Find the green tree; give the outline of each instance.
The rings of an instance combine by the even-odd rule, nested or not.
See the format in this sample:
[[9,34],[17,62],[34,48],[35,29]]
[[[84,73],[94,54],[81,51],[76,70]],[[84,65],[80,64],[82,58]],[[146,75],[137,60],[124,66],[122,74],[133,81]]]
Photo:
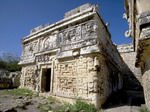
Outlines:
[[21,68],[18,64],[18,63],[20,59],[19,57],[11,53],[4,53],[2,56],[0,63],[0,66],[4,68],[2,69],[5,69],[11,72],[20,71],[21,69]]
[[6,69],[7,64],[5,63],[7,62],[3,61],[0,57],[0,69]]

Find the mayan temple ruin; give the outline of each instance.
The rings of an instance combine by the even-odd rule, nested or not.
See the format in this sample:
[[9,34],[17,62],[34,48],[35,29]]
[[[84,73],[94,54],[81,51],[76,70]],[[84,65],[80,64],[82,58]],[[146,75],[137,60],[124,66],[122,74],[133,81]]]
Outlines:
[[22,41],[23,50],[20,63],[19,63],[22,67],[21,83],[20,87],[24,88],[24,87],[41,93],[45,93],[67,101],[72,101],[77,98],[81,98],[96,105],[98,109],[106,100],[111,93],[120,89],[123,87],[123,77],[124,73],[123,70],[124,62],[121,57],[117,49],[117,46],[112,43],[110,34],[106,26],[98,12],[98,5],[85,4],[66,13],[63,19],[53,24],[42,25],[31,30],[29,35],[23,38]]
[[124,14],[124,18],[126,18],[128,22],[129,26],[129,30],[124,34],[128,37],[132,37],[133,41],[134,49],[136,54],[135,55],[135,61],[134,65],[140,69],[141,69],[141,77],[142,81],[141,81],[144,91],[144,95],[146,104],[149,109],[150,109],[150,55],[149,57],[150,53],[150,1],[148,0],[125,0],[126,14]]

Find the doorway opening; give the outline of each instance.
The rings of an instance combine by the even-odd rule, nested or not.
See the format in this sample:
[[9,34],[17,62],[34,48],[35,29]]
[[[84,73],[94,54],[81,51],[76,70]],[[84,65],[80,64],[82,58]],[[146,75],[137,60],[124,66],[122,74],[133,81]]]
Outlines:
[[42,76],[41,87],[41,91],[44,92],[50,92],[51,88],[50,89],[51,85],[51,68],[47,68],[49,69],[43,69],[42,72]]

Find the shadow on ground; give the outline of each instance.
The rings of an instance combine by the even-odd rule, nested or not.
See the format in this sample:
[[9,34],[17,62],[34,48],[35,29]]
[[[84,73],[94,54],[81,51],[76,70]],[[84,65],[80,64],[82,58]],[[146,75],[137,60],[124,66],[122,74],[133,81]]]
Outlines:
[[121,90],[119,91],[114,93],[110,96],[102,107],[103,109],[107,109],[123,106],[142,106],[140,105],[145,104],[144,96],[142,91],[137,91],[125,90]]

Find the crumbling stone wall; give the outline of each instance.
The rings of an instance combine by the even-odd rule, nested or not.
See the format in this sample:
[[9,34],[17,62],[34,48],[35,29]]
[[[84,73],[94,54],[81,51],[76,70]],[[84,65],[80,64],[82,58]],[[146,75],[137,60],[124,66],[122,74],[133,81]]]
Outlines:
[[0,72],[0,89],[1,89],[16,88],[20,86],[20,75],[21,75],[20,71],[12,72],[6,71],[8,70],[1,69]]

